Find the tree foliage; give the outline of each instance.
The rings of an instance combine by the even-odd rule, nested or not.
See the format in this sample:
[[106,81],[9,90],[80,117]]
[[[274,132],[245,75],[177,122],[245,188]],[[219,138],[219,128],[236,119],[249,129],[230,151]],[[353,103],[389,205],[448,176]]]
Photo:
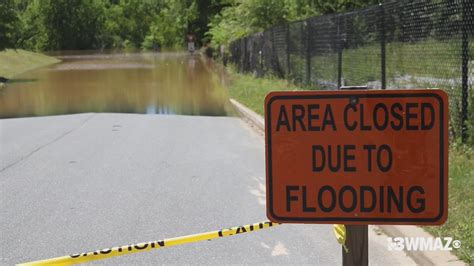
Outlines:
[[155,0],[121,0],[116,3],[110,2],[106,5],[106,12],[105,29],[104,34],[106,47],[119,48],[127,48],[131,47],[135,48],[139,48],[145,38],[149,33],[151,25],[157,20],[159,19],[159,14],[165,6],[163,1]]
[[189,26],[198,16],[196,0],[45,0],[1,0],[0,5],[0,42],[0,47],[19,47],[34,50],[66,50],[120,48],[141,48],[144,44],[147,49],[150,42],[154,47],[175,46],[184,43],[184,36]]
[[73,50],[93,48],[100,48],[100,34],[102,30],[104,15],[101,1],[89,0],[44,0],[38,5],[39,16],[42,23],[45,38],[41,48],[46,48],[50,50]]
[[214,16],[210,23],[210,29],[208,33],[215,44],[220,44],[227,43],[252,33],[258,32],[277,24],[306,18],[312,16],[350,10],[350,9],[363,7],[371,4],[378,3],[378,0],[236,0],[234,1],[229,1],[230,5],[222,10],[220,14]]
[[6,48],[14,46],[15,39],[15,35],[14,30],[18,20],[17,13],[15,12],[13,0],[2,0],[0,3],[0,51]]
[[184,0],[165,0],[164,4],[159,13],[153,21],[150,26],[148,35],[146,36],[142,46],[145,48],[150,49],[157,46],[172,47],[176,46],[182,43],[185,35],[188,29],[188,25],[198,17],[197,6],[194,1]]
[[215,44],[226,43],[247,34],[257,32],[276,24],[320,14],[342,11],[374,3],[373,0],[234,0],[0,0],[0,50],[9,47],[17,47],[35,50],[61,50],[127,48],[141,48],[174,47],[183,45],[186,32],[191,31],[196,34],[199,42],[205,42],[211,38]]

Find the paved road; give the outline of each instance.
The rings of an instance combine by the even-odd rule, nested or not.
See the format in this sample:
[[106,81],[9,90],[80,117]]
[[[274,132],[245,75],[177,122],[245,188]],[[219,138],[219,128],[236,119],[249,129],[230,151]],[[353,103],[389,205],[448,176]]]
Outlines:
[[[265,220],[264,171],[264,139],[239,119],[228,117],[202,117],[119,114],[81,114],[75,115],[0,120],[0,264],[11,264],[116,246],[201,232]],[[243,235],[109,259],[98,263],[123,264],[189,263],[198,264],[248,263],[315,264],[333,265],[341,263],[341,248],[336,242],[329,225],[283,225],[278,227]],[[391,265],[413,263],[401,253],[387,253],[386,239],[371,232],[370,241],[370,259],[373,264]]]

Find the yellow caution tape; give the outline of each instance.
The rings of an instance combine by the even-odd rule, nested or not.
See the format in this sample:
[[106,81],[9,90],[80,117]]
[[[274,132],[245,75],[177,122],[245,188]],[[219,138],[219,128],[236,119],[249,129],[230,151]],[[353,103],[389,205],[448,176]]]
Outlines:
[[155,249],[167,247],[208,240],[245,233],[256,231],[258,230],[275,226],[280,224],[267,221],[263,222],[240,226],[208,232],[185,236],[161,240],[127,245],[88,252],[81,253],[49,259],[25,263],[19,265],[70,265],[80,263],[84,263],[92,261],[141,252],[148,251]]
[[345,225],[341,224],[333,224],[333,231],[335,235],[337,240],[343,247],[346,253],[348,250],[345,244],[346,238],[346,230]]

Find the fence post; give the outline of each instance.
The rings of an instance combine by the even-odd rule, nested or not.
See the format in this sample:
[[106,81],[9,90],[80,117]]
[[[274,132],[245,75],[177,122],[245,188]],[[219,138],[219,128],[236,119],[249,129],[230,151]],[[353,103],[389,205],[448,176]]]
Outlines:
[[259,77],[261,77],[263,76],[265,71],[264,68],[264,52],[263,54],[264,46],[265,37],[264,39],[264,33],[261,33],[259,45],[259,50],[260,66],[260,70]]
[[274,40],[275,40],[274,35],[274,28],[276,27],[273,27],[270,29],[271,33],[271,37],[270,35],[271,41],[270,39],[271,47],[271,54],[270,63],[272,70],[272,74],[278,73],[277,68],[277,64],[276,62],[277,58],[275,53],[275,49]]
[[287,23],[286,32],[286,42],[287,64],[287,79],[290,79],[290,72],[291,67],[290,60],[290,23]]
[[461,138],[463,143],[467,142],[468,135],[466,122],[468,118],[468,72],[469,50],[468,26],[469,20],[468,15],[468,0],[463,0],[462,3],[462,27],[461,25],[462,31],[462,102],[461,106],[462,110],[461,119]]
[[246,68],[247,54],[247,37],[243,37],[245,38],[242,38],[242,44],[240,45],[243,45],[242,62],[242,68],[241,70],[242,72],[246,72]]
[[311,83],[311,44],[312,28],[310,23],[307,22],[309,21],[304,21],[304,26],[305,24],[307,28],[306,31],[303,31],[302,29],[302,34],[306,33],[306,85],[310,85]]
[[385,12],[384,7],[382,3],[379,4],[381,13],[380,15],[381,21],[381,33],[380,37],[381,47],[381,89],[384,90],[386,89],[386,49],[385,34],[386,36],[385,27]]
[[336,44],[336,48],[338,52],[338,73],[337,82],[338,89],[340,89],[342,85],[342,57],[343,45],[343,41],[341,37],[340,30],[340,15],[337,15],[337,31]]

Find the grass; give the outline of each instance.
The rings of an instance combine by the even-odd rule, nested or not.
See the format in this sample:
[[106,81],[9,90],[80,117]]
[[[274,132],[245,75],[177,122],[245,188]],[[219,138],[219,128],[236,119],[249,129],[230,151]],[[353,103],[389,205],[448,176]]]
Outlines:
[[7,50],[0,52],[0,77],[4,77],[10,79],[21,73],[43,66],[61,61],[56,58],[37,53],[19,49],[17,50],[7,49]]
[[264,108],[263,103],[266,95],[271,91],[286,90],[299,90],[303,88],[291,84],[287,81],[271,77],[260,78],[256,78],[251,75],[237,73],[230,68],[231,76],[229,91],[229,96],[233,98],[263,116],[264,114]]
[[[409,43],[405,43],[391,42],[386,44],[386,72],[388,83],[399,82],[396,78],[407,75],[411,76],[436,78],[440,88],[448,85],[440,81],[443,79],[459,79],[461,76],[461,45],[460,41],[449,40],[445,41],[433,40],[428,40],[423,42]],[[345,49],[342,54],[342,75],[345,81],[349,85],[362,85],[370,81],[380,80],[381,70],[381,52],[380,44],[374,43],[360,47]],[[337,53],[326,53],[313,56],[311,62],[313,78],[323,79],[333,81],[337,79]],[[297,55],[291,55],[293,75],[305,76],[304,71],[299,71],[303,68],[297,64],[305,65],[304,57],[299,59]],[[469,48],[470,60],[474,59],[474,39],[471,39]]]
[[[399,86],[404,87],[408,85],[417,86],[421,82],[415,78],[432,79],[430,87],[449,88],[452,80],[460,80],[461,74],[461,59],[462,53],[460,40],[437,40],[432,39],[424,41],[411,43],[389,42],[386,45],[386,77],[389,86]],[[369,82],[380,81],[381,77],[381,48],[379,43],[373,42],[356,48],[345,48],[342,53],[342,77],[346,85],[364,85]],[[313,54],[311,61],[311,83],[316,85],[316,80],[330,81],[336,83],[338,70],[338,55],[335,51]],[[290,54],[291,73],[290,78],[298,83],[306,81],[306,56],[300,51]],[[470,39],[468,48],[470,61],[474,60],[474,39]]]
[[[472,147],[453,144],[450,149],[449,168],[449,202],[448,219],[445,225],[424,227],[425,230],[435,236],[446,237],[452,237],[462,242],[462,248],[453,251],[458,257],[468,263],[473,263],[474,239],[472,233],[474,230],[474,199],[473,195],[474,187],[474,148]],[[238,74],[231,70],[231,81],[229,89],[230,96],[248,107],[263,116],[264,110],[263,102],[266,94],[274,90],[298,90],[303,88],[295,86],[284,80],[269,77],[261,78],[256,78],[248,74]]]
[[474,262],[474,238],[473,234],[474,228],[474,199],[473,195],[474,185],[474,149],[467,147],[452,147],[450,151],[449,166],[449,201],[448,220],[443,226],[432,226],[423,228],[434,236],[445,237],[451,237],[462,242],[461,249],[453,249],[454,253],[461,259],[470,264]]

